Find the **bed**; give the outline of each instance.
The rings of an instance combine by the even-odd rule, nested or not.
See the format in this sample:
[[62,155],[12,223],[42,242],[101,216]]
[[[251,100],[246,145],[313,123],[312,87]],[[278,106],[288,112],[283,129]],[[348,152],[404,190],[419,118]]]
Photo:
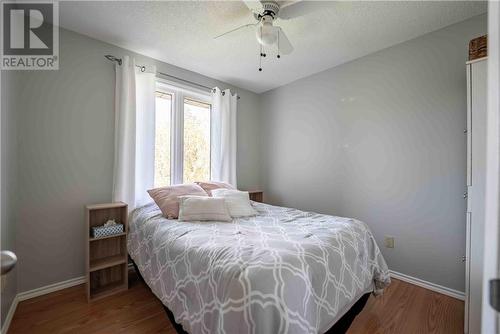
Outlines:
[[230,222],[181,222],[164,218],[156,204],[152,203],[132,211],[130,215],[130,228],[127,241],[129,253],[143,279],[181,327],[188,333],[326,333],[349,312],[360,307],[360,300],[366,302],[367,293],[380,294],[390,283],[388,268],[370,230],[366,224],[354,219],[326,215],[252,202],[259,214],[253,217],[237,218]]

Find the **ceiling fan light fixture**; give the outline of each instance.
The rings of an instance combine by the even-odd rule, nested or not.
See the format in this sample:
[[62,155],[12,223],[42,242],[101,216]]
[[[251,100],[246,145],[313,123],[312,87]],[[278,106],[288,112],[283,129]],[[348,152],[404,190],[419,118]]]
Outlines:
[[[282,8],[287,9],[286,15],[281,16],[280,11],[282,2],[267,0],[243,0],[254,16],[256,23],[249,23],[231,30],[215,37],[216,39],[243,29],[250,27],[254,27],[257,41],[261,48],[259,59],[266,56],[262,51],[263,46],[268,47],[276,45],[278,53],[277,58],[281,58],[281,56],[290,54],[294,49],[288,38],[282,28],[278,25],[273,25],[276,18],[287,19],[300,16],[301,12],[304,7],[305,0],[296,0],[291,4],[287,4]],[[259,4],[258,8],[254,8],[255,4]],[[293,9],[296,11],[291,11]]]
[[276,31],[273,26],[271,22],[265,22],[266,21],[263,22],[257,26],[256,35],[258,42],[263,45],[271,45],[275,43],[277,39],[277,36]]

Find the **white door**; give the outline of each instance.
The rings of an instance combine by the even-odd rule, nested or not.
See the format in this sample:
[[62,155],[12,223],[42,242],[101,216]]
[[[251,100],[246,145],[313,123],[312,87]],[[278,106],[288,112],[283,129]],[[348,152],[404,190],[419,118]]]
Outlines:
[[472,334],[478,334],[481,329],[481,315],[483,287],[484,234],[486,173],[486,126],[487,104],[487,60],[472,61],[468,66],[469,90],[467,124],[467,146],[468,151],[467,158],[467,187],[467,240],[468,244],[467,251],[467,264],[468,276],[466,289],[467,295],[465,315],[466,323],[465,332]]
[[490,294],[489,283],[491,280],[500,278],[500,260],[499,251],[500,229],[499,212],[500,208],[499,201],[499,180],[500,166],[499,162],[500,148],[500,143],[499,139],[500,133],[500,100],[499,96],[500,92],[500,69],[499,65],[500,49],[500,3],[495,1],[490,1],[488,11],[488,92],[487,133],[487,184],[486,195],[485,238],[484,247],[485,251],[484,262],[482,316],[482,333],[488,334],[500,332],[500,317],[498,312],[494,309],[490,303]]

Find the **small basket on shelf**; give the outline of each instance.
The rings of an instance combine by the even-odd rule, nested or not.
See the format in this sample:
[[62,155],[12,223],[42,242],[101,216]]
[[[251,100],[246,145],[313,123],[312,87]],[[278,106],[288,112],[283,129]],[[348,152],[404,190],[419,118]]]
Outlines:
[[99,226],[91,227],[91,237],[96,238],[100,238],[115,235],[120,234],[124,232],[124,225],[122,224],[117,224],[119,223],[108,226]]

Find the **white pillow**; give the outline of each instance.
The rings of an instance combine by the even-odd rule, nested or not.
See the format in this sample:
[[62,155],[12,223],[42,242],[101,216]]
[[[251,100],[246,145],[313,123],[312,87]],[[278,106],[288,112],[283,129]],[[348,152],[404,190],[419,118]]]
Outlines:
[[211,191],[213,198],[224,198],[229,214],[233,217],[241,217],[254,216],[259,213],[252,207],[249,197],[249,193],[247,192],[235,190],[218,188]]
[[179,212],[178,221],[231,221],[231,218],[226,207],[224,198],[218,198],[199,196],[179,196]]

